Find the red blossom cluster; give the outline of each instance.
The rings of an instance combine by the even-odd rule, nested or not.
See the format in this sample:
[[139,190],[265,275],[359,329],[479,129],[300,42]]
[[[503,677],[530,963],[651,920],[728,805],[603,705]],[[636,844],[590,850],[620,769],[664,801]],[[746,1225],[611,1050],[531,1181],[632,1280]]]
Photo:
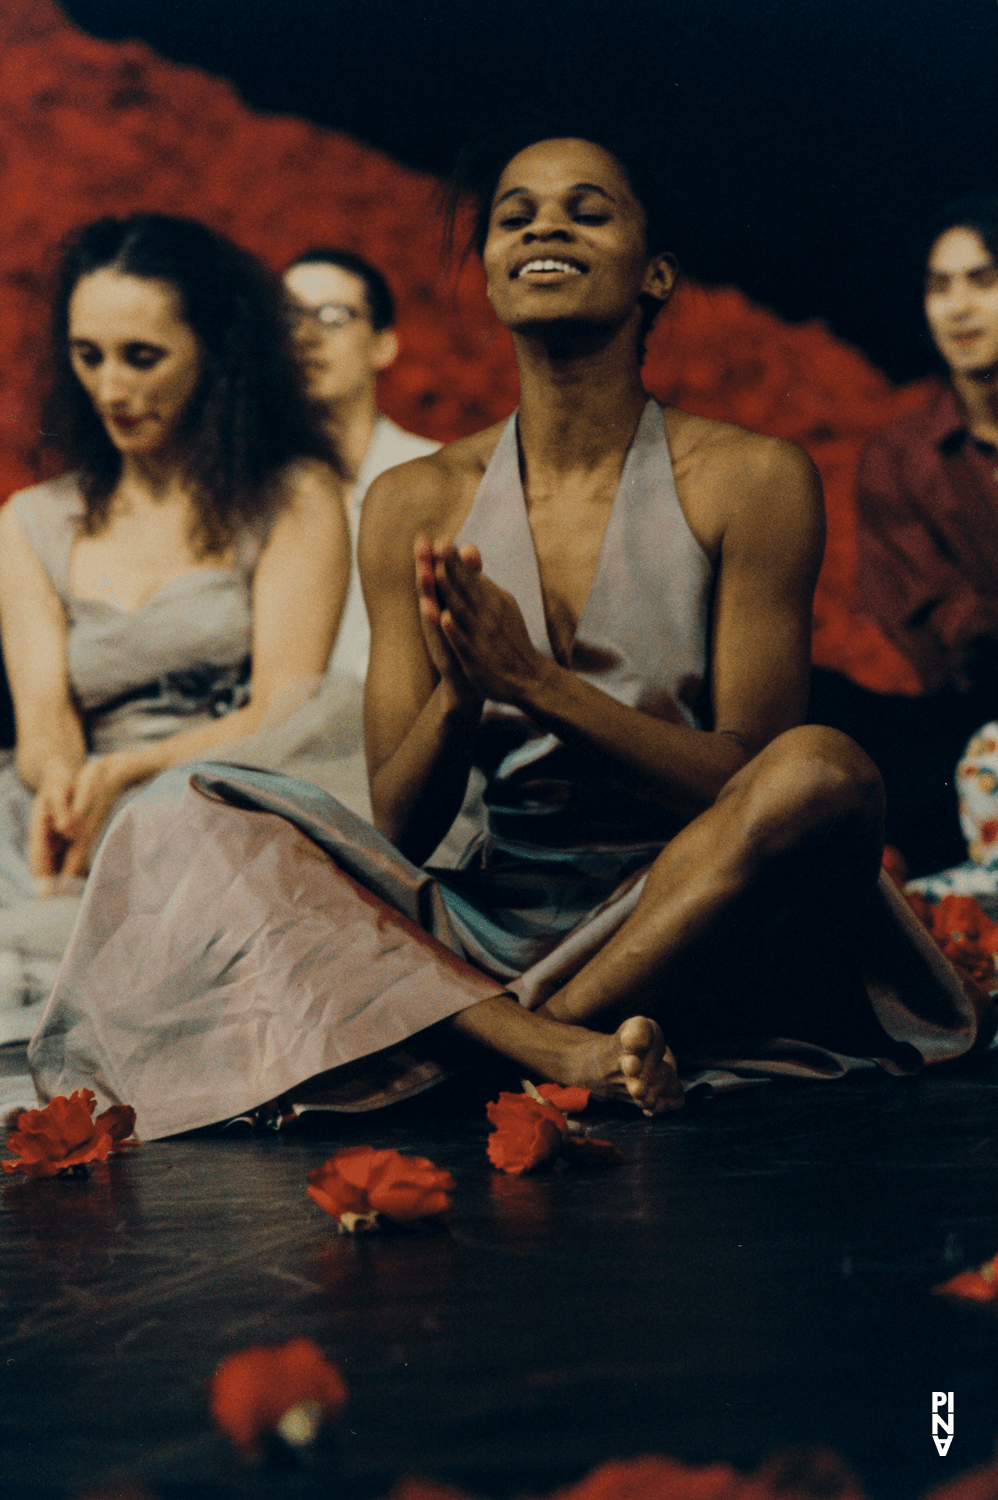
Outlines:
[[449,1212],[455,1184],[451,1174],[437,1167],[426,1158],[405,1156],[394,1150],[379,1150],[367,1145],[340,1150],[308,1175],[308,1195],[335,1220],[342,1231],[349,1232],[376,1227],[379,1216],[395,1222],[404,1222],[424,1218],[438,1218]]
[[961,973],[989,992],[997,989],[996,960],[998,953],[998,924],[991,921],[971,897],[949,894],[934,905],[918,892],[910,892],[907,899],[933,937],[943,953]]
[[130,1106],[118,1105],[110,1107],[95,1118],[96,1097],[92,1090],[82,1089],[67,1096],[56,1096],[42,1109],[23,1111],[15,1117],[6,1144],[18,1159],[0,1162],[3,1172],[10,1174],[21,1172],[33,1177],[51,1177],[88,1163],[104,1161],[112,1151],[139,1143],[128,1139],[134,1132],[135,1112]]
[[315,1434],[320,1421],[338,1416],[348,1401],[347,1387],[338,1369],[328,1361],[313,1341],[302,1336],[282,1346],[253,1345],[221,1361],[209,1384],[209,1406],[214,1422],[249,1459],[260,1456],[260,1438],[269,1433],[280,1433],[288,1442],[307,1444]]
[[[312,243],[337,244],[361,252],[386,272],[399,301],[400,358],[382,380],[381,405],[406,428],[443,440],[465,435],[507,415],[517,403],[518,383],[509,339],[487,307],[481,270],[471,259],[455,270],[443,260],[443,224],[437,183],[344,136],[295,119],[250,111],[226,82],[161,59],[142,43],[98,41],[72,27],[51,0],[7,0],[0,14],[0,153],[4,162],[4,233],[0,247],[0,314],[4,329],[4,360],[0,372],[0,497],[33,478],[31,457],[38,431],[36,372],[44,341],[53,250],[68,229],[102,214],[154,210],[192,215],[229,234],[277,269]],[[913,670],[856,604],[853,482],[859,453],[870,436],[923,399],[920,386],[895,391],[880,373],[818,323],[790,326],[731,288],[684,286],[650,336],[645,378],[653,394],[693,412],[800,442],[814,458],[824,480],[829,537],[815,604],[814,659],[880,691],[917,692]]]
[[566,1112],[578,1112],[588,1107],[589,1090],[543,1084],[521,1094],[501,1092],[498,1101],[487,1104],[487,1116],[494,1128],[488,1139],[487,1154],[494,1167],[510,1175],[517,1176],[548,1165],[559,1159],[584,1161],[594,1165],[621,1161],[621,1153],[612,1143],[591,1136],[567,1118]]

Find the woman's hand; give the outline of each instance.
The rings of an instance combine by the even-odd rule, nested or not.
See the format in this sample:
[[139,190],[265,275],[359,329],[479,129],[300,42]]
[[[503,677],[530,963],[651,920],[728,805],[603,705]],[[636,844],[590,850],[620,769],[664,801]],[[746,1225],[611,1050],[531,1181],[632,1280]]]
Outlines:
[[32,875],[43,881],[52,879],[62,872],[66,853],[71,844],[72,806],[74,773],[68,766],[59,764],[49,768],[40,781],[32,807],[29,822],[28,853],[29,864]]
[[88,874],[91,854],[107,822],[114,805],[129,783],[121,774],[114,756],[109,755],[90,760],[80,767],[75,779],[71,807],[71,842],[63,863],[63,874],[68,877]]
[[[445,652],[450,665],[450,675],[462,681],[465,694],[524,706],[545,662],[530,640],[520,609],[514,598],[482,574],[482,560],[477,548],[470,544],[457,549],[448,542],[432,544],[421,538],[417,545],[417,571],[421,595],[421,621],[434,664],[441,671],[433,651]],[[431,647],[430,631],[437,638]]]
[[56,766],[47,772],[39,787],[32,810],[29,832],[29,862],[33,875],[42,880],[54,882],[56,877],[67,879],[84,876],[88,873],[92,849],[125,785],[111,756],[90,760],[79,767],[74,774],[66,766]]

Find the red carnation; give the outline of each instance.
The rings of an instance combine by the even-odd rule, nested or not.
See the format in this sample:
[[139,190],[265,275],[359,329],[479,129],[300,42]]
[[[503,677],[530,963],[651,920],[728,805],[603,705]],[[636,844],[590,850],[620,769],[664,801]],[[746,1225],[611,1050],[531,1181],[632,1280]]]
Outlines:
[[954,1297],[962,1300],[985,1301],[998,1301],[998,1254],[975,1269],[960,1272],[945,1282],[932,1289],[935,1294]]
[[373,1228],[379,1215],[397,1222],[440,1216],[449,1211],[455,1184],[451,1174],[437,1167],[426,1158],[405,1156],[394,1150],[377,1150],[369,1145],[341,1150],[308,1175],[310,1197],[337,1221],[342,1231],[354,1232],[359,1228]]
[[294,1446],[305,1446],[313,1439],[323,1418],[337,1416],[346,1404],[348,1393],[341,1373],[309,1338],[299,1337],[282,1346],[252,1346],[224,1359],[210,1380],[209,1393],[211,1415],[217,1426],[250,1458],[258,1456],[261,1434],[277,1432]]
[[568,1123],[563,1113],[550,1102],[537,1100],[526,1094],[514,1094],[502,1092],[497,1102],[489,1102],[486,1114],[495,1128],[489,1138],[487,1148],[489,1159],[496,1168],[512,1175],[519,1175],[551,1161],[558,1156],[569,1133]]
[[93,1119],[96,1097],[92,1090],[82,1089],[68,1097],[56,1096],[42,1109],[23,1111],[17,1116],[7,1141],[8,1147],[20,1160],[0,1162],[5,1173],[23,1172],[32,1177],[49,1177],[90,1162],[104,1161],[112,1150],[139,1143],[124,1139],[134,1130],[135,1112],[130,1106],[113,1106]]

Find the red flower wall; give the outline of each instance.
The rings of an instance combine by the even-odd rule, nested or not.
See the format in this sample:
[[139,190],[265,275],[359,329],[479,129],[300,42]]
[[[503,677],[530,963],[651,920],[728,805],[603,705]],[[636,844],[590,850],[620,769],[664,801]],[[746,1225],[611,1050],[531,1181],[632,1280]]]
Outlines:
[[[5,0],[0,15],[0,168],[5,212],[0,247],[0,302],[4,355],[0,368],[0,495],[34,478],[31,456],[37,433],[37,368],[44,341],[53,250],[66,230],[101,214],[153,209],[198,217],[279,267],[307,245],[326,242],[357,249],[386,271],[400,302],[401,357],[383,381],[382,405],[402,426],[446,441],[509,414],[517,401],[517,380],[508,337],[491,316],[475,264],[456,271],[443,262],[438,185],[366,146],[298,119],[254,113],[224,81],[161,60],[143,43],[100,43],[70,26],[50,0]],[[819,323],[791,327],[730,288],[709,291],[687,285],[651,338],[645,378],[654,395],[688,410],[795,440],[809,451],[823,475],[830,535],[815,606],[814,659],[881,690],[914,691],[917,685],[907,664],[854,606],[854,526],[852,488],[858,454],[869,436],[921,397],[917,387],[897,391],[855,351],[839,342]]]

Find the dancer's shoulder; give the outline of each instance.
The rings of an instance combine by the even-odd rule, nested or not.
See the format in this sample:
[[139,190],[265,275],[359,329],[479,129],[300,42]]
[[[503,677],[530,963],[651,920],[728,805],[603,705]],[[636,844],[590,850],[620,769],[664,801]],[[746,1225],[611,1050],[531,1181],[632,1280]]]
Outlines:
[[468,511],[505,425],[498,423],[482,431],[447,444],[433,453],[412,460],[387,471],[374,481],[364,500],[365,527],[377,531],[403,529],[409,536],[424,533],[434,536],[455,535]]
[[663,415],[671,452],[677,492],[689,524],[710,555],[715,556],[733,526],[739,531],[760,526],[782,530],[788,545],[795,533],[806,547],[820,540],[823,518],[820,480],[811,459],[796,443],[751,432],[736,425],[666,408]]

